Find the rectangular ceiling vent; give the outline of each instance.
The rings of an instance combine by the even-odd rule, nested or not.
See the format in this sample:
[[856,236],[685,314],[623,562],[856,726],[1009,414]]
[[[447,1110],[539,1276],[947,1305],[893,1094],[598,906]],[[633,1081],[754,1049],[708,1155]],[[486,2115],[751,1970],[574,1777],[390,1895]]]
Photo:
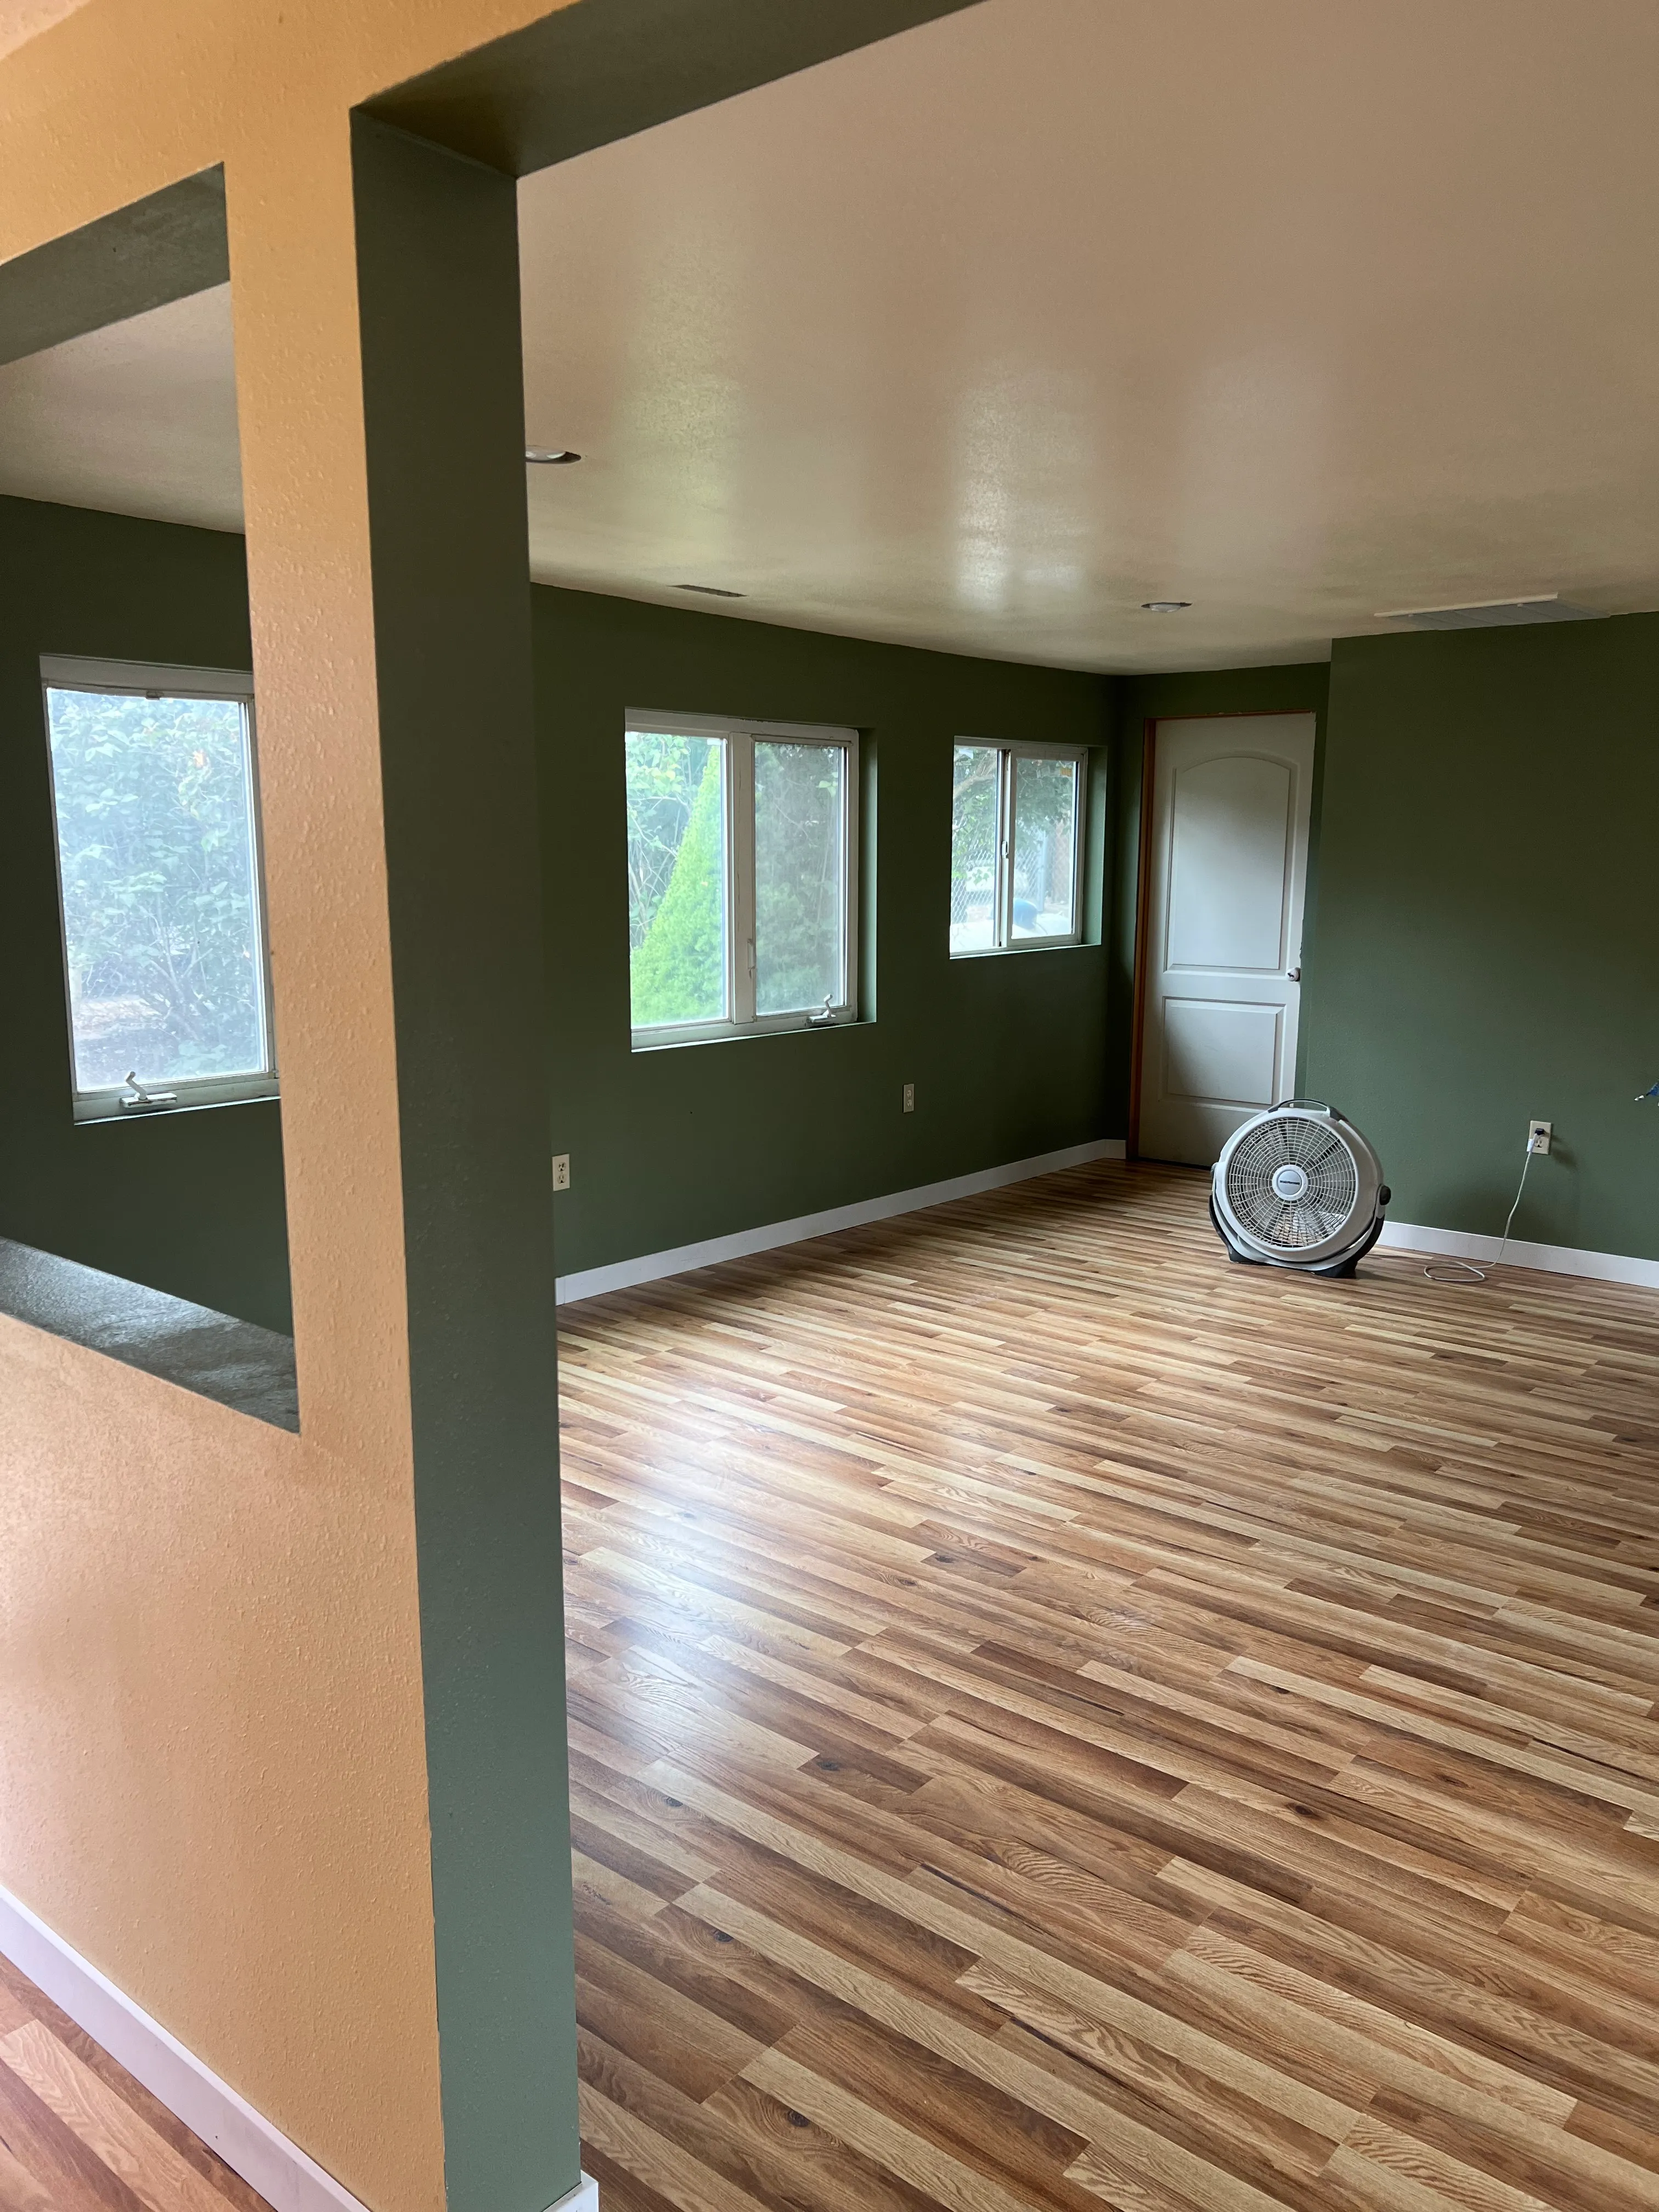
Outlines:
[[1592,611],[1564,600],[1555,592],[1518,599],[1379,613],[1375,619],[1406,624],[1419,629],[1449,630],[1601,618]]

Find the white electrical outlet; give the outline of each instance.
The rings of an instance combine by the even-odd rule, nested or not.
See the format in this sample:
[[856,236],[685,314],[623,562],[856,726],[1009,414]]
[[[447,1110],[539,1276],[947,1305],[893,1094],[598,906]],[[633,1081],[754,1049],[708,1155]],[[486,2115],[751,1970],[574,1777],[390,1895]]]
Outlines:
[[914,1083],[904,1083],[902,1091],[902,1111],[906,1114],[914,1113],[915,1105],[915,1086]]
[[1533,1119],[1528,1124],[1528,1150],[1532,1152],[1547,1154],[1551,1149],[1553,1125],[1548,1121]]
[[570,1156],[566,1154],[552,1156],[552,1187],[555,1192],[568,1190],[570,1187],[571,1179]]

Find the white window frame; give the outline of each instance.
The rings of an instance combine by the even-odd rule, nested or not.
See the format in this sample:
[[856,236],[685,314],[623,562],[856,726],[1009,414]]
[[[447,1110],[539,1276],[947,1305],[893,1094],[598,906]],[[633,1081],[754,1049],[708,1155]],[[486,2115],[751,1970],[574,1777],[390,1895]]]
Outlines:
[[[625,714],[625,734],[678,734],[723,740],[726,809],[726,1000],[730,1012],[723,1020],[629,1028],[635,1051],[811,1029],[824,1030],[848,1025],[858,1019],[859,964],[859,844],[860,744],[858,731],[837,726],[807,725],[629,708]],[[842,784],[842,968],[840,999],[829,1007],[761,1016],[756,1012],[754,744],[759,740],[840,747],[846,757]]]
[[[76,1123],[129,1119],[241,1102],[275,1099],[279,1093],[271,1006],[271,980],[265,908],[253,681],[252,672],[59,655],[42,655],[40,662],[43,721],[52,791],[52,823],[68,1028],[73,1115]],[[82,1091],[75,1079],[74,1010],[70,1000],[68,927],[47,693],[53,689],[155,697],[165,696],[234,700],[243,708],[248,757],[253,919],[261,973],[261,1069],[228,1076],[177,1079],[157,1086],[152,1099],[131,1096],[126,1085]]]
[[[963,734],[952,739],[953,793],[955,750],[963,748],[995,751],[999,757],[997,775],[996,878],[994,898],[994,921],[996,941],[988,946],[949,950],[952,960],[972,960],[1076,947],[1082,944],[1085,846],[1090,752],[1087,746],[1011,740]],[[1070,932],[1016,939],[1012,933],[1015,762],[1020,758],[1072,761],[1076,770],[1072,864],[1071,926]]]

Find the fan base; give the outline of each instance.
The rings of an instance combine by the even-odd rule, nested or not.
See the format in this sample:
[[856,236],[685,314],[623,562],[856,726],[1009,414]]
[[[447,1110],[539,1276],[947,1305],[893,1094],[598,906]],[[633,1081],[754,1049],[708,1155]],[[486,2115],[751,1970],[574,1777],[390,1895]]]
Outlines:
[[1292,1259],[1274,1261],[1241,1249],[1230,1236],[1220,1218],[1212,1193],[1208,1205],[1211,1218],[1232,1263],[1262,1267],[1333,1279],[1352,1279],[1356,1273],[1358,1262],[1376,1245],[1384,1224],[1380,1210],[1366,1232],[1350,1251],[1334,1259],[1305,1265]]

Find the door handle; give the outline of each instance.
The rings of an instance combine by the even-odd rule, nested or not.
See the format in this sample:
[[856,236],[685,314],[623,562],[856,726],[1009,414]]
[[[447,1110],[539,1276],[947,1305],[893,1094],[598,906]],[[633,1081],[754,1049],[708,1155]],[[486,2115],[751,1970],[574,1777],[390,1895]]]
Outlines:
[[1302,971],[1300,964],[1292,968],[1287,971],[1287,980],[1300,983],[1302,976]]

